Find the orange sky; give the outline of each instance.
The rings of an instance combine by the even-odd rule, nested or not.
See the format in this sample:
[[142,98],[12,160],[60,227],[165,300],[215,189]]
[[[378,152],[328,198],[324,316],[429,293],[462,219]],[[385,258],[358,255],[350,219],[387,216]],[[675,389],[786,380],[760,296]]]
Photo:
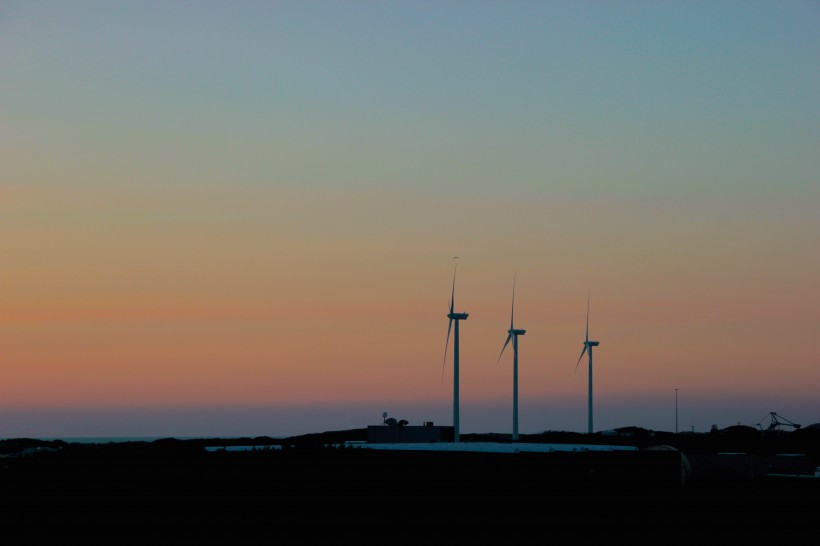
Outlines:
[[[241,3],[229,15],[216,6],[189,15],[177,6],[122,6],[91,2],[84,15],[58,5],[10,4],[0,14],[0,252],[0,435],[82,435],[288,433],[311,427],[350,428],[376,423],[387,407],[413,422],[452,422],[452,353],[443,361],[454,256],[460,256],[454,307],[471,315],[461,329],[462,433],[509,428],[512,385],[511,353],[495,363],[508,329],[512,278],[516,274],[516,326],[528,330],[520,340],[521,431],[586,430],[586,368],[574,369],[582,347],[587,296],[591,294],[590,335],[601,342],[595,353],[596,428],[632,425],[670,429],[676,387],[684,400],[682,428],[753,424],[773,410],[805,425],[820,420],[816,396],[820,382],[820,300],[818,106],[816,10],[803,3],[740,14],[730,2],[704,9],[721,26],[703,28],[701,9],[669,4],[650,14],[637,3],[627,6],[632,18],[601,5],[603,18],[568,5],[487,3],[475,11],[456,1],[443,11],[485,26],[487,41],[435,18],[422,5],[350,6],[349,33],[303,7]],[[669,32],[646,33],[633,16],[665,26]]]

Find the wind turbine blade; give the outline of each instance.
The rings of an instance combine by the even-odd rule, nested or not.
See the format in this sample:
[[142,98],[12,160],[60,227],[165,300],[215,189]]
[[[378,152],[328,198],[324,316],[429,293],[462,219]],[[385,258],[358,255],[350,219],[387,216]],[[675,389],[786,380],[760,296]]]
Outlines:
[[515,290],[515,273],[514,275],[514,279],[512,295],[512,302],[511,315],[510,330],[514,329],[514,312]]
[[589,329],[589,294],[588,296],[588,303],[586,319],[586,341],[589,341],[588,331]]
[[576,369],[575,369],[577,372],[577,368],[580,363],[580,362],[587,350],[587,346],[585,343],[581,354],[582,355],[580,355],[577,363],[576,364]]
[[452,313],[454,310],[454,293],[455,283],[457,268],[457,262],[454,268],[454,272],[452,286],[451,298],[450,305],[450,312]]
[[511,340],[512,336],[512,334],[508,334],[508,335],[500,353],[497,361],[497,365],[499,363],[505,349]]
[[446,340],[442,371],[442,382],[444,375],[444,370],[446,365],[446,361],[447,353],[452,326],[453,320],[451,317],[448,324],[448,331]]
[[[454,271],[452,285],[451,298],[449,306],[449,314],[448,331],[445,345],[445,349],[443,361],[442,374],[442,382],[444,375],[444,370],[446,366],[446,359],[449,342],[453,321],[452,315],[454,312],[454,299],[455,281],[457,269],[457,262],[454,267]],[[455,260],[459,259],[457,257],[452,258]]]

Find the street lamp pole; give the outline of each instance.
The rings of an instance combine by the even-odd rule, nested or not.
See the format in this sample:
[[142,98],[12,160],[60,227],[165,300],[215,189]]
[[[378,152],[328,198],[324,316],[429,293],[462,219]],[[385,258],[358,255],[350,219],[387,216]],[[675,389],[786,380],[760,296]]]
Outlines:
[[678,431],[678,388],[675,388],[675,432],[677,435]]

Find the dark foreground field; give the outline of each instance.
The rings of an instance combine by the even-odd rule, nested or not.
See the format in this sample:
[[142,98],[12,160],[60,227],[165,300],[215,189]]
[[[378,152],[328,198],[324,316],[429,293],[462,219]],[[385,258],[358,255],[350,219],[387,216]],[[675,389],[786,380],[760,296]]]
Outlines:
[[163,441],[158,442],[76,446],[3,459],[0,480],[2,491],[0,533],[11,539],[3,543],[148,544],[524,544],[536,543],[614,544],[691,543],[693,539],[760,542],[774,540],[787,545],[815,537],[820,499],[820,480],[805,478],[754,478],[716,475],[682,485],[678,451],[525,454],[436,452],[432,453],[379,452],[353,448],[311,445],[250,451],[206,451],[193,442]]

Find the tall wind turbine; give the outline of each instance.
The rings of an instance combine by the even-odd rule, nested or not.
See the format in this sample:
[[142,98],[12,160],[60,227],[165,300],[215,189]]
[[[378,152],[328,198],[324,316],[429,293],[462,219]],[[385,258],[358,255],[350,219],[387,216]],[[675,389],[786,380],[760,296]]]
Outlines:
[[518,336],[526,334],[526,329],[514,329],[514,311],[515,289],[515,274],[514,279],[512,297],[511,317],[510,326],[506,340],[499,355],[497,363],[500,362],[501,357],[508,344],[512,341],[513,351],[514,355],[513,360],[513,427],[512,440],[516,442],[519,438],[518,429]]
[[589,295],[588,297],[588,302],[586,324],[586,334],[583,349],[576,365],[576,371],[579,364],[585,353],[588,352],[588,433],[593,434],[593,361],[592,348],[599,345],[599,341],[589,341]]
[[454,351],[453,355],[454,361],[453,403],[453,412],[454,442],[459,442],[459,321],[468,319],[468,313],[458,313],[454,312],[454,292],[457,263],[454,269],[451,297],[447,317],[449,317],[447,338],[445,346],[443,369],[442,370],[442,379],[444,371],[444,364],[446,364],[446,356],[449,343],[450,335],[454,322],[455,324]]

